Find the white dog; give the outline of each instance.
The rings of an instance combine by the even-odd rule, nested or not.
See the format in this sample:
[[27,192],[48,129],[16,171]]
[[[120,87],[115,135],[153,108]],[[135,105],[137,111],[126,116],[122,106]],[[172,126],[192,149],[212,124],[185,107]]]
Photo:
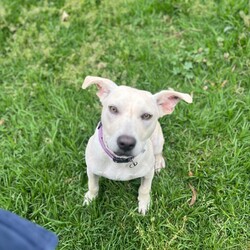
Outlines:
[[138,196],[139,204],[139,212],[144,215],[149,207],[150,201],[150,193],[152,180],[155,172],[165,167],[165,162],[162,155],[164,140],[161,127],[157,119],[163,116],[172,113],[176,104],[181,98],[188,103],[192,103],[192,97],[188,94],[181,93],[171,90],[165,90],[153,95],[149,92],[126,86],[118,86],[111,80],[99,77],[87,76],[84,81],[82,88],[84,89],[95,83],[98,88],[97,94],[103,106],[101,120],[95,131],[94,135],[89,139],[86,149],[86,158],[88,181],[88,191],[85,195],[84,204],[88,204],[97,196],[99,188],[99,177],[103,176],[109,179],[125,181],[137,178],[141,178],[141,183]]

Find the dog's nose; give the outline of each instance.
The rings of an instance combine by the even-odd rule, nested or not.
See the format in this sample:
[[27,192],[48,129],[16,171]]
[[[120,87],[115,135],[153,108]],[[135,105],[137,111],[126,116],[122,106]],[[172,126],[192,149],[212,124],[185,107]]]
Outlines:
[[135,138],[130,136],[122,135],[123,136],[119,136],[117,140],[117,143],[120,149],[124,151],[128,151],[132,150],[135,146],[136,144],[136,140]]

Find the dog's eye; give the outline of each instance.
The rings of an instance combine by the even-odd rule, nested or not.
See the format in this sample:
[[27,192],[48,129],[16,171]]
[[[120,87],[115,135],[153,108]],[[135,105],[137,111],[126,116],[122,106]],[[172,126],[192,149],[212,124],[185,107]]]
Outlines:
[[148,113],[146,113],[141,116],[142,120],[148,120],[152,118],[152,115]]
[[118,113],[118,109],[114,106],[109,106],[109,109],[112,114],[117,114]]

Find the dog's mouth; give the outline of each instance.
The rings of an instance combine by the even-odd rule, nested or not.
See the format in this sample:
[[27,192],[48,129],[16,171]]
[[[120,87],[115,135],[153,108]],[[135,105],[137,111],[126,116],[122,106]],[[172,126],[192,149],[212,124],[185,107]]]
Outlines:
[[134,156],[131,151],[125,151],[119,150],[114,152],[115,154],[116,155],[120,157],[134,157]]

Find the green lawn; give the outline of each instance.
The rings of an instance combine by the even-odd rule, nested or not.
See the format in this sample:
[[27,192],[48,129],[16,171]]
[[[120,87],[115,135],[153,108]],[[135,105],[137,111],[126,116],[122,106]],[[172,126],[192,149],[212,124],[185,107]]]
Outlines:
[[[57,233],[59,237],[59,249],[79,250],[92,249],[124,249],[128,250],[147,249],[197,249],[201,250],[250,249],[250,26],[250,3],[246,0],[203,1],[193,0],[66,0],[51,1],[23,0],[2,0],[0,6],[0,181],[0,207],[12,211]],[[107,77],[119,84],[124,84],[155,92],[171,87],[178,91],[192,93],[194,100],[192,105],[180,103],[173,114],[161,119],[166,141],[164,152],[168,166],[153,180],[152,195],[152,205],[145,218],[137,213],[137,194],[139,180],[128,182],[116,182],[101,178],[100,196],[88,207],[82,207],[84,193],[87,189],[86,165],[84,159],[84,152],[87,142],[100,118],[100,107],[94,88],[85,92],[81,86],[86,75]],[[192,195],[191,186],[197,191],[197,199],[193,205],[189,205]]]

